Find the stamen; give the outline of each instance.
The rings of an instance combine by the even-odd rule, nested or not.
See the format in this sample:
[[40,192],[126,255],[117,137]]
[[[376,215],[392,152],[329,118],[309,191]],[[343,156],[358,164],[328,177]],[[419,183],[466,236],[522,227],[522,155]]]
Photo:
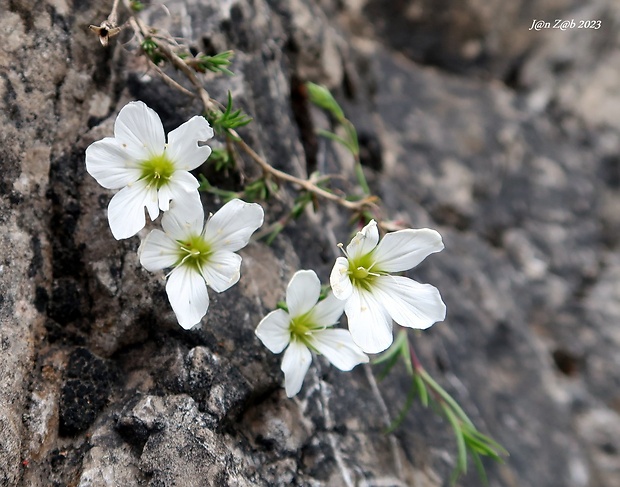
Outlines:
[[181,261],[178,265],[179,266],[183,265],[192,255],[189,252]]
[[349,261],[350,259],[350,258],[347,253],[345,249],[344,250],[344,245],[342,243],[338,243],[337,245],[342,252]]

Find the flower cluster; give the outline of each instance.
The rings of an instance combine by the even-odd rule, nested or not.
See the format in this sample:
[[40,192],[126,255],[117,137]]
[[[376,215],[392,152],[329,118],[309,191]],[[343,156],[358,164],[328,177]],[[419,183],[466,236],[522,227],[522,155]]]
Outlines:
[[249,204],[237,199],[228,202],[205,223],[204,212],[198,191],[199,182],[188,172],[202,164],[211,153],[211,148],[201,143],[213,137],[213,130],[203,117],[195,116],[168,134],[168,144],[165,137],[163,126],[157,114],[142,102],[131,102],[120,111],[114,126],[114,136],[93,143],[86,150],[86,169],[104,188],[121,190],[112,197],[108,209],[108,219],[113,236],[117,239],[129,238],[143,229],[146,223],[145,207],[152,221],[157,219],[160,210],[164,212],[161,222],[163,230],[153,229],[143,241],[139,251],[141,265],[151,272],[172,267],[166,286],[168,298],[179,323],[184,328],[189,329],[199,323],[206,313],[209,305],[207,285],[219,293],[231,287],[239,280],[241,257],[235,252],[247,245],[251,236],[263,223],[263,209],[257,204]]
[[[311,361],[311,351],[325,355],[330,362],[341,370],[351,370],[355,365],[369,361],[365,353],[378,353],[388,348],[393,341],[392,320],[404,327],[424,329],[445,318],[446,308],[437,289],[431,285],[419,283],[406,277],[391,274],[413,268],[429,255],[443,249],[442,237],[432,229],[408,229],[389,233],[380,241],[376,222],[373,220],[356,234],[344,252],[346,257],[338,257],[330,275],[332,293],[324,300],[317,303],[320,291],[320,282],[314,271],[298,271],[291,280],[285,293],[288,312],[277,310],[270,313],[259,324],[255,333],[266,347],[274,353],[280,353],[286,348],[281,368],[285,375],[285,389],[289,397],[298,393]],[[347,317],[349,330],[331,328],[345,311]]]
[[[139,248],[139,261],[149,272],[171,269],[167,276],[166,293],[179,324],[187,330],[201,322],[209,307],[208,287],[219,293],[236,284],[240,277],[241,258],[236,252],[248,244],[251,236],[263,223],[264,213],[260,205],[235,199],[228,202],[205,222],[196,179],[188,172],[202,164],[212,152],[204,142],[213,136],[213,130],[204,118],[196,116],[168,134],[167,144],[162,123],[156,113],[141,102],[131,102],[120,111],[114,126],[114,136],[93,143],[86,150],[86,169],[104,188],[121,190],[110,199],[108,217],[112,233],[116,239],[130,238],[143,229],[146,223],[145,210],[154,222],[162,210],[161,229],[152,229]],[[430,229],[402,230],[387,234],[380,242],[377,225],[374,219],[358,232],[335,263],[330,276],[332,293],[320,301],[321,282],[313,270],[303,270],[295,273],[288,285],[286,293],[286,310],[278,309],[265,316],[256,329],[256,335],[274,354],[285,350],[281,368],[284,373],[286,394],[291,398],[300,391],[314,353],[323,355],[337,368],[346,371],[369,361],[367,353],[378,353],[388,348],[393,340],[392,321],[404,327],[424,329],[445,318],[446,309],[437,288],[394,274],[413,268],[429,255],[443,249],[441,235]],[[344,311],[349,329],[334,328]]]
[[[114,136],[92,143],[86,151],[86,168],[104,188],[121,190],[108,203],[108,220],[115,239],[131,238],[146,226],[145,210],[154,222],[162,210],[161,229],[152,229],[143,241],[138,252],[141,265],[151,272],[168,268],[166,292],[179,324],[187,330],[201,322],[209,307],[208,287],[221,293],[239,281],[241,258],[236,252],[249,243],[250,237],[263,223],[263,208],[234,198],[206,220],[197,188],[229,198],[239,195],[211,185],[203,175],[201,184],[190,174],[212,154],[207,142],[216,132],[226,138],[226,149],[214,152],[211,162],[215,172],[227,171],[234,165],[233,148],[238,148],[262,170],[263,177],[244,186],[243,193],[250,199],[267,199],[281,181],[291,183],[300,188],[291,210],[266,230],[267,243],[274,239],[289,220],[297,218],[319,196],[355,213],[355,219],[375,212],[377,197],[372,194],[363,171],[357,130],[327,88],[306,82],[308,101],[326,112],[334,122],[334,131],[320,130],[319,135],[341,145],[353,156],[355,177],[359,186],[356,196],[334,193],[327,183],[329,176],[300,178],[277,169],[245,142],[236,130],[252,120],[233,104],[231,92],[225,105],[216,103],[195,74],[209,71],[230,74],[232,50],[209,56],[189,53],[184,44],[165,34],[149,35],[156,31],[134,15],[144,7],[139,1],[130,1],[130,16],[123,26],[117,26],[116,0],[106,21],[90,27],[104,46],[126,26],[132,27],[140,48],[134,51],[146,57],[168,84],[187,94],[187,85],[202,102],[204,117],[196,116],[168,134],[167,139],[159,116],[142,102],[131,102],[121,110],[114,124]],[[430,229],[397,230],[380,239],[377,222],[371,220],[345,247],[339,244],[344,256],[337,258],[329,277],[332,292],[322,299],[321,282],[313,270],[296,271],[287,287],[285,304],[262,319],[255,330],[257,337],[272,353],[283,353],[282,367],[286,394],[290,397],[298,395],[315,354],[322,355],[339,370],[348,371],[369,360],[368,354],[384,352],[372,362],[385,364],[384,375],[402,358],[411,381],[405,408],[387,430],[391,431],[401,422],[415,395],[425,407],[432,405],[453,427],[458,447],[457,467],[451,481],[466,471],[469,455],[485,479],[481,455],[498,460],[508,453],[495,441],[479,432],[456,401],[423,369],[403,328],[393,339],[393,322],[408,328],[425,329],[445,318],[446,308],[436,287],[407,278],[403,273],[419,264],[429,255],[444,249],[440,234]],[[165,64],[175,68],[188,83],[179,82],[159,68]],[[335,327],[345,312],[348,329]]]

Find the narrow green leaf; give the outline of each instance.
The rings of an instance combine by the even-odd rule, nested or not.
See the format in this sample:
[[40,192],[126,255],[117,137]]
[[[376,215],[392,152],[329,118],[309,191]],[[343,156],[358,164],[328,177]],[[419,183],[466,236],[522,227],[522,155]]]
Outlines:
[[[385,366],[377,376],[377,380],[380,381],[384,380],[395,365],[398,362],[399,354],[397,353],[388,357],[384,360]],[[378,362],[373,362],[376,363]]]
[[390,359],[394,356],[397,358],[402,354],[403,338],[406,340],[406,332],[403,330],[401,330],[392,344],[386,351],[382,353],[376,358],[372,360],[372,364],[379,364],[386,361]]
[[424,370],[421,370],[419,373],[426,382],[430,385],[432,389],[440,395],[450,406],[456,415],[465,423],[473,427],[473,424],[469,418],[457,402]]
[[442,405],[443,413],[450,423],[453,429],[456,438],[458,455],[456,468],[459,473],[467,473],[467,453],[465,441],[458,419],[450,408],[446,404]]
[[501,460],[501,456],[509,456],[508,451],[499,443],[488,436],[483,434],[474,428],[470,431],[470,435],[477,440],[484,443],[494,454],[489,455],[497,459]]
[[473,450],[479,454],[486,456],[497,457],[493,449],[488,446],[485,442],[477,438],[475,438],[469,433],[471,432],[464,431],[464,437],[469,450]]
[[375,358],[371,360],[372,365],[384,363],[389,360],[394,356],[398,358],[400,351],[395,349],[391,346],[389,349],[379,355]]
[[371,191],[368,185],[361,163],[355,163],[355,172],[356,178],[365,195],[369,196],[371,195]]
[[400,354],[405,364],[406,369],[409,375],[413,377],[414,373],[411,357],[411,353],[408,342],[406,338],[403,340],[400,334],[397,338],[397,342],[399,345],[400,350]]
[[216,187],[211,184],[203,174],[199,174],[199,185],[198,190],[219,196],[223,198],[225,202],[227,202],[235,198],[239,198],[240,195],[236,192],[222,189]]
[[418,395],[423,406],[428,407],[429,402],[429,398],[428,391],[423,380],[421,378],[417,373],[414,373],[413,380],[418,392]]
[[195,69],[201,72],[205,72],[207,70],[217,73],[223,73],[230,76],[234,76],[234,73],[227,68],[231,63],[231,59],[234,55],[233,51],[229,50],[217,54],[213,56],[199,55],[191,64]]
[[484,486],[488,486],[488,480],[484,466],[481,460],[479,455],[475,452],[470,452],[474,465],[477,471],[479,477]]
[[323,129],[318,129],[317,134],[324,137],[339,143],[345,147],[348,151],[355,155],[354,151],[352,147],[349,142],[344,139],[336,134]]
[[271,245],[277,236],[283,229],[284,228],[282,224],[280,223],[276,223],[274,227],[274,230],[266,237],[265,241],[267,245]]
[[349,139],[351,150],[356,159],[359,157],[359,145],[357,133],[355,128],[353,124],[347,119],[343,119],[341,122],[346,132]]

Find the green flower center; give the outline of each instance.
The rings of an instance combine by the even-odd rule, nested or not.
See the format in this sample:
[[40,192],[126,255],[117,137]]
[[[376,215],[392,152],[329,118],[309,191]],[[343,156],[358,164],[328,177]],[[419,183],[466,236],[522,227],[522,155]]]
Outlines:
[[349,267],[348,272],[352,282],[353,286],[369,291],[371,289],[373,281],[378,277],[379,272],[373,269],[374,263],[371,252],[356,259],[349,259]]
[[149,186],[154,186],[158,189],[167,184],[171,177],[175,171],[174,163],[164,154],[155,155],[148,159],[141,162],[139,166],[142,172],[140,179],[144,179]]
[[179,261],[177,265],[186,265],[200,272],[203,266],[208,263],[213,251],[210,245],[205,241],[201,235],[196,235],[185,241],[179,241]]
[[314,349],[310,343],[309,337],[313,331],[322,328],[316,325],[311,319],[311,313],[310,311],[302,315],[291,319],[289,326],[290,335],[292,340],[296,340],[302,342],[309,348]]

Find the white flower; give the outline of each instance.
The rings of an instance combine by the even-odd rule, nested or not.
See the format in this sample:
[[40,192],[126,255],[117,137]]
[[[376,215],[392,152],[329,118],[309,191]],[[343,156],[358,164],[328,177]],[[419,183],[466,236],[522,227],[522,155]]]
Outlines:
[[167,145],[163,126],[158,115],[142,102],[131,102],[121,109],[114,126],[114,137],[107,137],[90,145],[86,151],[86,170],[104,187],[110,189],[122,189],[111,199],[108,209],[109,224],[115,239],[123,239],[133,236],[145,226],[144,208],[146,208],[152,221],[159,216],[159,210],[168,211],[170,200],[191,198],[200,199],[197,190],[199,183],[188,171],[200,166],[210,155],[211,150],[207,145],[199,146],[198,142],[213,138],[213,130],[202,116],[195,116],[168,134]]
[[202,205],[194,199],[174,201],[169,211],[164,214],[161,224],[164,231],[154,230],[146,237],[139,251],[141,264],[150,272],[172,267],[166,286],[166,291],[171,305],[179,323],[184,329],[189,329],[198,324],[207,311],[209,304],[207,284],[218,293],[226,290],[238,282],[240,275],[241,257],[235,252],[247,245],[253,232],[262,225],[264,213],[260,205],[235,199],[226,204],[205,223]]
[[430,229],[408,229],[389,233],[379,242],[377,223],[373,220],[358,233],[346,248],[345,257],[338,257],[330,275],[330,283],[335,296],[344,301],[350,331],[355,342],[367,353],[378,353],[388,348],[392,342],[392,320],[402,326],[421,329],[426,329],[434,323],[445,319],[446,309],[438,290],[434,286],[419,283],[406,277],[389,275],[390,273],[408,270],[416,266],[430,254],[441,251],[444,247],[439,233]]
[[287,312],[281,309],[273,311],[263,318],[256,329],[256,335],[272,353],[281,353],[286,347],[281,367],[285,375],[285,388],[288,397],[292,397],[299,392],[312,359],[311,351],[322,354],[335,366],[341,370],[347,371],[359,364],[369,362],[368,357],[354,343],[348,330],[329,328],[337,322],[342,314],[344,303],[331,295],[318,303],[321,287],[320,282],[314,271],[302,270],[295,273],[288,285],[286,295]]

